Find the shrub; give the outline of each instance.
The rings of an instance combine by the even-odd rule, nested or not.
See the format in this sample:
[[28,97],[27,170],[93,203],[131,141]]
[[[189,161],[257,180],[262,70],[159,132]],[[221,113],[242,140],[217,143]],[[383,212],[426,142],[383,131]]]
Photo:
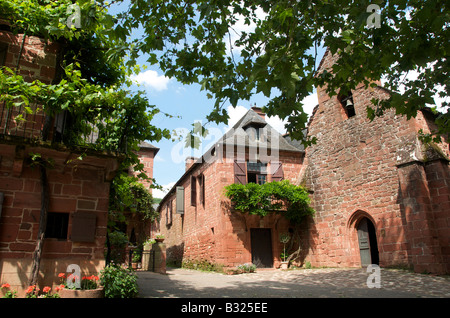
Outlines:
[[101,274],[100,283],[104,286],[105,298],[132,298],[137,297],[138,292],[137,277],[135,273],[131,269],[123,268],[117,265],[109,265],[102,270]]
[[257,266],[251,263],[246,263],[237,266],[238,271],[242,272],[243,273],[251,273],[255,272]]

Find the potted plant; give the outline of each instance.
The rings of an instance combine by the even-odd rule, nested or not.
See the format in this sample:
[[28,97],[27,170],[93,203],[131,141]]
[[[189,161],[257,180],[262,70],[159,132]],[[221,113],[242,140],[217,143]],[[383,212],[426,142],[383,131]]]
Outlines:
[[[104,290],[103,286],[100,286],[98,282],[100,277],[95,275],[87,276],[83,276],[80,283],[79,288],[74,287],[70,288],[67,284],[66,277],[65,273],[60,273],[58,276],[61,280],[59,295],[62,298],[104,298]],[[72,275],[73,283],[80,278]]]
[[280,241],[283,245],[283,251],[281,255],[283,260],[281,263],[281,269],[287,269],[288,267],[288,261],[286,261],[287,256],[286,251],[286,245],[289,241],[290,240],[290,236],[288,233],[284,233],[280,235]]
[[157,234],[155,237],[155,241],[159,243],[162,243],[164,240],[164,236],[161,234]]
[[133,269],[137,269],[138,267],[138,263],[142,262],[141,261],[142,255],[142,250],[138,248],[134,250],[132,254],[132,267]]

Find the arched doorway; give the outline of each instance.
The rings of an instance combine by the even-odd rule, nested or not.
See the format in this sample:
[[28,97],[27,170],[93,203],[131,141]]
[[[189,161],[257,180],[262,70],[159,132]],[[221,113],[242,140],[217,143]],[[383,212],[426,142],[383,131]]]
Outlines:
[[356,227],[358,235],[358,240],[361,260],[361,264],[363,267],[367,266],[371,264],[379,264],[379,258],[375,227],[371,220],[366,217],[364,217],[359,220]]

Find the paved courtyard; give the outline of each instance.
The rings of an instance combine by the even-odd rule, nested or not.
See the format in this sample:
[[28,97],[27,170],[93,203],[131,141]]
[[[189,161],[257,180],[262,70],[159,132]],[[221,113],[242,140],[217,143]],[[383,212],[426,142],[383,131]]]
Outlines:
[[[145,298],[311,298],[351,298],[355,297],[370,298],[393,298],[397,297],[408,298],[450,298],[450,276],[436,276],[413,273],[402,270],[380,269],[380,288],[367,288],[368,277],[376,272],[366,272],[366,269],[357,268],[345,269],[330,268],[320,269],[300,269],[283,271],[279,270],[260,270],[255,273],[251,273],[236,275],[226,275],[217,273],[175,268],[169,268],[166,275],[149,272],[138,272],[140,297]],[[369,279],[369,284],[377,283],[375,279]]]

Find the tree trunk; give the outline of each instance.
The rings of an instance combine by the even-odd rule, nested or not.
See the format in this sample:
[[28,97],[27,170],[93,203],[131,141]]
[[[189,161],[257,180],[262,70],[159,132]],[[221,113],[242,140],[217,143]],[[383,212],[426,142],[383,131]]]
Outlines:
[[39,166],[40,172],[41,196],[41,208],[39,226],[39,230],[37,240],[36,248],[33,255],[33,259],[31,275],[29,285],[36,285],[39,274],[40,265],[43,247],[45,235],[47,220],[49,201],[48,182],[47,175],[47,171],[45,166],[45,162],[41,162]]
[[289,256],[286,261],[289,263],[292,261],[295,261],[299,256],[300,258],[301,249],[300,232],[300,228],[297,224],[294,229],[294,233],[293,233],[288,251],[292,249],[294,246],[295,242],[298,242],[298,248],[291,254]]

